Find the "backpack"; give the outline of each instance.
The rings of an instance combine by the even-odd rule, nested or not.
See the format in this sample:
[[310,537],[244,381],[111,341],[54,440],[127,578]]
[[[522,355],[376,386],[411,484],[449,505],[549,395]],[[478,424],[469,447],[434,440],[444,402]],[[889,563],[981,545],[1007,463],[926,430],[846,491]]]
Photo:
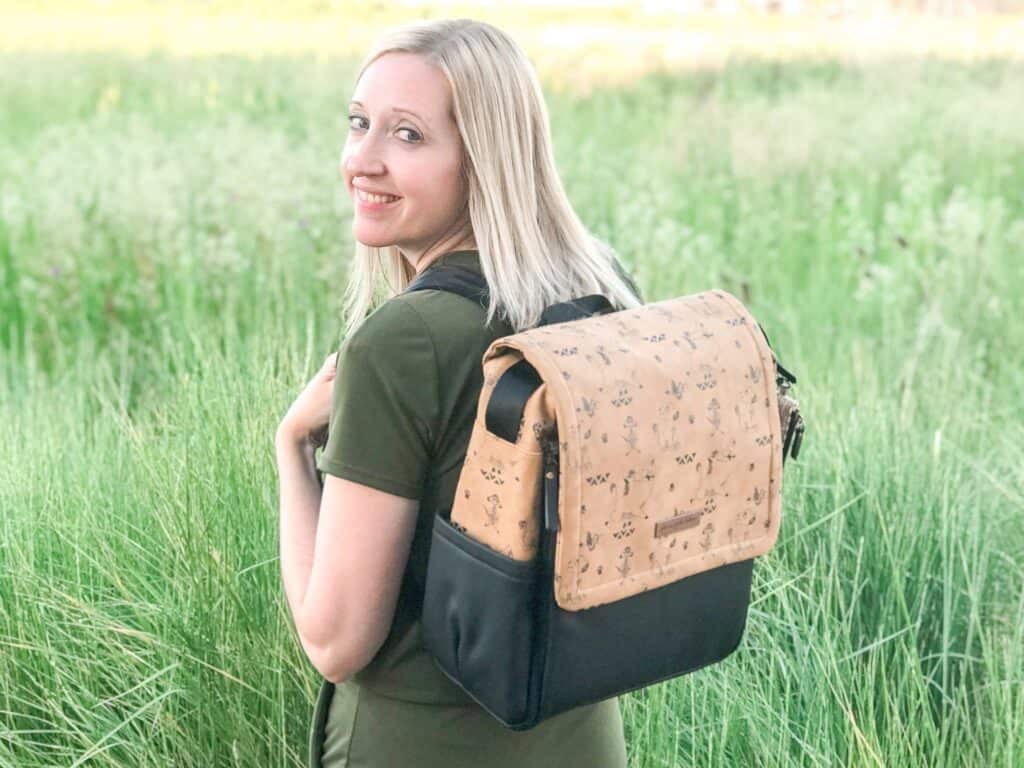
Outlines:
[[[796,402],[788,393],[796,378],[778,363],[764,331],[737,298],[717,289],[620,311],[599,293],[548,306],[534,328],[495,339],[482,358],[484,381],[452,509],[439,510],[433,522],[422,613],[423,643],[440,670],[505,727],[520,732],[562,712],[676,677],[724,659],[738,647],[746,622],[754,558],[773,547],[780,527],[782,466],[787,456],[798,456],[804,428]],[[440,263],[423,271],[405,290],[445,290],[488,306],[485,278],[471,269]]]

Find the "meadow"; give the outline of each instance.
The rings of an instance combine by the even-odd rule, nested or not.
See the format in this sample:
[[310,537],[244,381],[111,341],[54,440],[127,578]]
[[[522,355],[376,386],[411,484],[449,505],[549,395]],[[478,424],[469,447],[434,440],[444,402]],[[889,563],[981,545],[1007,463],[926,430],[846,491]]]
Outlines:
[[[765,60],[742,56],[713,68],[649,74],[626,87],[547,91],[557,158],[569,197],[591,230],[614,246],[651,302],[719,286],[743,298],[799,384],[795,386],[808,429],[799,460],[786,466],[782,531],[776,548],[758,560],[746,633],[738,652],[719,665],[621,698],[632,766],[1020,766],[1024,755],[1024,62],[999,59],[954,62],[931,58]],[[340,338],[352,208],[337,175],[355,60],[331,55],[177,57],[160,53],[11,52],[0,54],[0,697],[0,766],[302,766],[317,675],[302,653],[286,610],[277,561],[277,489],[272,437],[280,417]]]

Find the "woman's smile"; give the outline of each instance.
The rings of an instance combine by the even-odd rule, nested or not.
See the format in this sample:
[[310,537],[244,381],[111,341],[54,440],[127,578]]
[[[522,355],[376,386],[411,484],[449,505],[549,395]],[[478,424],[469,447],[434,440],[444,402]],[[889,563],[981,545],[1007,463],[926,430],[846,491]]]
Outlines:
[[403,198],[393,195],[372,194],[358,188],[354,188],[357,204],[360,209],[368,212],[386,210]]

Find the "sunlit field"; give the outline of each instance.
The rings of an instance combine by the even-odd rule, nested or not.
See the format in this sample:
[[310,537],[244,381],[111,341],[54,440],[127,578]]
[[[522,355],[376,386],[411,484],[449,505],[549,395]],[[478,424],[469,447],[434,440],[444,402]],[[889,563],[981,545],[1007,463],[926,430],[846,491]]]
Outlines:
[[[1021,766],[1024,755],[1024,63],[1007,57],[964,61],[882,55],[773,61],[734,55],[720,65],[638,75],[629,83],[572,91],[546,83],[558,164],[570,198],[588,227],[615,247],[651,302],[720,286],[743,300],[766,329],[783,363],[794,372],[808,431],[799,460],[785,467],[783,528],[776,548],[758,560],[747,629],[740,648],[723,663],[621,698],[632,768],[672,766]],[[27,50],[0,53],[0,672],[0,766],[303,766],[317,676],[293,633],[279,576],[273,431],[285,410],[340,339],[352,208],[337,174],[356,59],[328,51],[178,55],[166,52]]]

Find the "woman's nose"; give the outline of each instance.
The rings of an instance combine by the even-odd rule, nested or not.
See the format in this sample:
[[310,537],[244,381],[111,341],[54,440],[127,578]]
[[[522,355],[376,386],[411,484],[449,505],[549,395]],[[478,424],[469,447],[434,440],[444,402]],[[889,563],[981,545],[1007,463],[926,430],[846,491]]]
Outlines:
[[351,176],[374,175],[381,175],[384,171],[384,165],[379,148],[379,144],[374,137],[368,134],[355,143],[350,142],[346,147],[342,159],[342,170]]

